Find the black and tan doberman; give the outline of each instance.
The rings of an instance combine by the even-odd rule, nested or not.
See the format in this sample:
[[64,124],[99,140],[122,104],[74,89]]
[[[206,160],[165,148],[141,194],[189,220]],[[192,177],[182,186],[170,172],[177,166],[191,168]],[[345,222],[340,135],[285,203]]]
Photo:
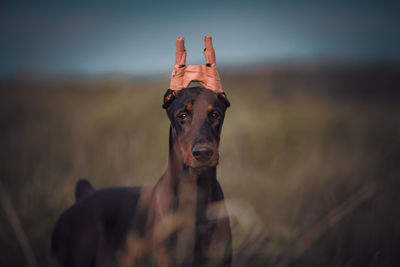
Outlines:
[[[205,73],[195,73],[191,70],[210,73],[210,69],[196,68],[182,64],[175,64],[170,87],[164,96],[164,104],[170,123],[168,168],[154,187],[119,187],[94,190],[87,180],[79,180],[76,189],[76,203],[60,216],[53,233],[49,260],[50,266],[231,266],[232,248],[231,232],[222,189],[216,178],[216,169],[219,159],[219,142],[226,109],[230,104],[220,87],[215,66],[215,57],[210,37],[206,37],[206,48],[207,67],[213,68],[212,74],[207,76],[209,81],[203,79]],[[207,87],[181,88],[178,84],[184,85],[183,79],[196,80]],[[177,63],[182,63],[180,56],[185,52],[182,38],[177,38]],[[185,76],[186,69],[192,78]],[[211,51],[211,61],[207,58]]]

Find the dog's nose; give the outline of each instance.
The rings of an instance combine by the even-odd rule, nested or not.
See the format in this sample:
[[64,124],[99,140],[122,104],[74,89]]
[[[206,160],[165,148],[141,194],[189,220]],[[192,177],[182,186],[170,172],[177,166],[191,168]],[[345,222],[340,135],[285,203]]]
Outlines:
[[214,152],[212,147],[205,145],[195,145],[192,150],[192,153],[195,158],[200,161],[206,161],[210,159]]

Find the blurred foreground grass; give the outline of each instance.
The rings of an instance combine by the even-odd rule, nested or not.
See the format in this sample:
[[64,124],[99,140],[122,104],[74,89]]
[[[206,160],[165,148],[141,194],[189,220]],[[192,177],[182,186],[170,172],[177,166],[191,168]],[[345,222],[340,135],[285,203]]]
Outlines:
[[[271,66],[254,72],[244,69],[221,71],[223,86],[232,105],[227,112],[221,142],[221,159],[218,174],[232,217],[236,266],[250,266],[274,264],[278,261],[285,265],[306,266],[394,266],[399,263],[396,254],[400,247],[400,198],[396,192],[400,185],[400,122],[399,66],[389,65],[355,66],[325,65]],[[108,186],[153,185],[166,168],[168,147],[168,120],[161,106],[162,97],[168,85],[168,76],[149,79],[137,79],[121,76],[31,79],[18,77],[1,80],[0,99],[1,148],[0,153],[0,178],[12,201],[40,264],[45,265],[52,227],[60,213],[74,202],[74,186],[78,178],[87,177],[98,188]],[[20,266],[25,265],[21,250],[3,210],[0,214],[0,266]],[[353,200],[366,184],[371,192],[361,201]]]

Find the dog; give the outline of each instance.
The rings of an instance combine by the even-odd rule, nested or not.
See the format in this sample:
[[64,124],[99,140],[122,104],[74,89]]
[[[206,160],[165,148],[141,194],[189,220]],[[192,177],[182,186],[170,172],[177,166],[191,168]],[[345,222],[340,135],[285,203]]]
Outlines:
[[[221,187],[216,178],[216,170],[219,160],[219,144],[225,113],[230,104],[225,94],[222,90],[215,62],[215,55],[210,36],[205,36],[205,44],[206,66],[185,66],[186,52],[183,38],[178,38],[176,46],[176,59],[170,86],[164,96],[163,106],[170,121],[168,168],[154,187],[114,187],[97,190],[86,180],[79,180],[75,189],[76,203],[60,216],[54,228],[51,242],[49,265],[53,267],[82,266],[230,266],[232,261],[232,238],[228,214],[224,202],[224,197]],[[193,81],[199,82],[203,87],[187,87]]]

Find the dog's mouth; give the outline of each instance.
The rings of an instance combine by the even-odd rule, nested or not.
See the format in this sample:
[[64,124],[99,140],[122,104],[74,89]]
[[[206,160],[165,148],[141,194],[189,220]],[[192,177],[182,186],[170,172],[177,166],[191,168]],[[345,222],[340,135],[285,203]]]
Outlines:
[[193,169],[199,170],[204,169],[213,168],[211,167],[216,167],[218,164],[218,162],[214,163],[215,162],[209,162],[205,163],[201,162],[199,163],[191,164],[187,165]]
[[219,162],[219,157],[217,152],[216,155],[212,156],[210,159],[206,160],[199,160],[191,156],[188,160],[186,165],[193,169],[201,171],[202,169],[206,169],[210,168],[215,167],[217,166]]
[[190,170],[191,168],[193,172],[199,175],[206,174],[204,173],[209,173],[211,170],[217,166],[217,164],[209,164],[207,165],[193,166],[189,166]]

